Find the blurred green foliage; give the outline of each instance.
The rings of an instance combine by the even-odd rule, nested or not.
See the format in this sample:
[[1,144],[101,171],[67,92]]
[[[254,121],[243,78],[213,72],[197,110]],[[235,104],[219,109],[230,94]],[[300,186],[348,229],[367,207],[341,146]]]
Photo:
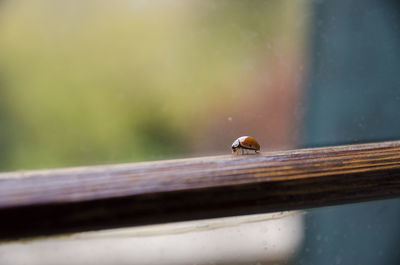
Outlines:
[[219,114],[214,112],[216,104],[234,105],[230,95],[243,89],[236,85],[247,78],[261,56],[267,56],[270,45],[279,45],[279,36],[295,38],[296,31],[286,29],[284,24],[295,19],[302,1],[70,1],[1,1],[0,9],[0,171],[33,168],[52,167],[159,159],[191,154],[191,141],[200,140],[204,120]]

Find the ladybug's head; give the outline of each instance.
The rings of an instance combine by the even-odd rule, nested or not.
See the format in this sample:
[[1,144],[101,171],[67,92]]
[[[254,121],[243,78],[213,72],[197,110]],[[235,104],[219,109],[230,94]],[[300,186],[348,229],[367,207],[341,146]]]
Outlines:
[[240,143],[238,139],[237,140],[236,139],[232,145],[232,153],[236,153],[240,147]]

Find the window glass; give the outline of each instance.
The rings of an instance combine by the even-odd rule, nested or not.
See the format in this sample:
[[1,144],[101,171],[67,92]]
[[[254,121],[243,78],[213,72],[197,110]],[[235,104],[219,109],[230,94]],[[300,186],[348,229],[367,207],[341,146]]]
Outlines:
[[[142,161],[230,153],[230,145],[238,136],[251,135],[260,142],[262,151],[400,139],[400,5],[397,0],[305,1],[217,1],[213,0],[195,1],[4,1],[0,1],[0,171]],[[186,253],[192,253],[194,264],[400,264],[400,255],[398,249],[400,203],[397,199],[305,210],[270,219],[271,215],[262,215],[265,219],[241,223],[242,217],[222,220],[230,227],[209,228],[217,221],[177,224],[197,228],[202,225],[207,228],[198,234],[204,241],[196,245],[187,233],[180,233],[178,237],[170,230],[155,239],[148,235],[139,241],[125,230],[103,235],[67,238],[56,243],[41,242],[0,244],[0,263],[16,264],[19,258],[30,264],[55,264],[49,255],[59,252],[64,261],[73,256],[76,263],[88,261],[98,264],[93,253],[104,253],[103,262],[113,260],[114,264],[132,264],[121,253],[133,254],[131,244],[154,244],[148,255],[159,259],[176,250],[174,244],[185,246]],[[170,264],[188,264],[181,260],[172,259]],[[211,251],[199,261],[202,251]]]

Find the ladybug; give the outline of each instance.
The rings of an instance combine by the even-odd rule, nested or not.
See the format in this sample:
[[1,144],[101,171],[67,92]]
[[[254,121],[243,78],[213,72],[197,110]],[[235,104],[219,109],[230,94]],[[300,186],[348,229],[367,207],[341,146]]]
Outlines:
[[252,138],[254,137],[246,136],[242,136],[235,140],[232,145],[232,153],[236,153],[236,154],[240,153],[237,151],[241,150],[241,153],[244,154],[248,152],[248,150],[255,151],[256,153],[260,151],[260,146],[256,139]]

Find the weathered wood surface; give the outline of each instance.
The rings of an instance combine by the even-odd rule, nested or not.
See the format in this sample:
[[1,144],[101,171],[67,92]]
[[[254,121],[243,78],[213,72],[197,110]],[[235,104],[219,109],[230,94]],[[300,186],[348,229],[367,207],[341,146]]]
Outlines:
[[0,174],[0,239],[8,239],[111,228],[207,218],[298,209],[396,197],[400,195],[400,141],[387,142],[263,153],[256,155],[235,156],[231,155],[151,162],[33,171],[24,171]]

